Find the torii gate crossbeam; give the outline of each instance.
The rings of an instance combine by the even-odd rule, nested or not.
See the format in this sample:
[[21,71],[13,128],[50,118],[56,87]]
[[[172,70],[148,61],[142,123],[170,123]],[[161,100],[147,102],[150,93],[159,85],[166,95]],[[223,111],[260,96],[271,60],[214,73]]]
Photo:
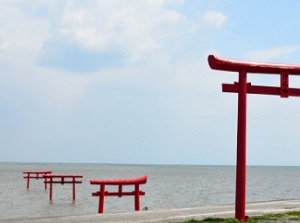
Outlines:
[[[239,72],[239,81],[232,84],[222,84],[222,92],[238,93],[238,112],[237,135],[237,151],[236,174],[236,186],[235,209],[235,218],[242,221],[247,221],[247,217],[245,213],[246,205],[246,135],[247,97],[247,93],[252,94],[274,95],[278,95],[283,98],[287,98],[290,96],[300,96],[300,89],[293,88],[289,88],[289,75],[300,75],[300,65],[292,65],[268,63],[245,62],[245,61],[232,60],[214,56],[215,55],[208,55],[208,62],[211,69],[233,72]],[[251,83],[247,83],[247,73],[264,74],[275,74],[280,75],[280,87],[264,86],[259,86],[251,85]]]

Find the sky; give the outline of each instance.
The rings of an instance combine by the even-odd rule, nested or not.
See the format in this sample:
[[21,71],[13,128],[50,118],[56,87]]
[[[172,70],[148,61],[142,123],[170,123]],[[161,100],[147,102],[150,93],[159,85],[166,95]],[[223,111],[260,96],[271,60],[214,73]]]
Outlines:
[[[295,64],[300,64],[300,0],[283,1],[189,0],[90,0],[83,1],[39,0],[24,1],[17,0],[1,0],[0,12],[0,162],[123,163],[134,164],[235,165],[236,157],[237,95],[232,93],[222,93],[221,83],[232,83],[238,80],[238,73],[210,70],[206,59],[210,54],[238,60]],[[300,124],[300,98],[258,95],[248,95],[247,114],[247,165],[279,165],[298,166],[300,154],[299,128]],[[266,75],[248,74],[248,81],[256,85],[279,86],[279,75]],[[300,88],[300,77],[290,77],[290,86]]]

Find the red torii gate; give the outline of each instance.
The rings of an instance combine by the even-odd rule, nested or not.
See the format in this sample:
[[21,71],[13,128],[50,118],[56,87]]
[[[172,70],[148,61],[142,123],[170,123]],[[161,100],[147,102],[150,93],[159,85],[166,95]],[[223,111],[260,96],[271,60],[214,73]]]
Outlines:
[[[290,96],[300,96],[300,89],[293,88],[289,88],[289,75],[300,75],[300,65],[292,65],[268,63],[247,62],[228,59],[217,57],[213,55],[208,55],[208,62],[211,69],[233,72],[239,72],[239,81],[232,84],[222,84],[222,92],[238,93],[238,112],[237,135],[237,151],[236,174],[236,187],[235,210],[235,218],[242,221],[247,221],[247,216],[245,215],[246,199],[246,111],[247,93],[252,94],[274,95],[278,95],[283,98],[287,98]],[[247,83],[247,73],[266,74],[280,74],[280,87],[264,86],[259,86],[251,85],[251,83]]]

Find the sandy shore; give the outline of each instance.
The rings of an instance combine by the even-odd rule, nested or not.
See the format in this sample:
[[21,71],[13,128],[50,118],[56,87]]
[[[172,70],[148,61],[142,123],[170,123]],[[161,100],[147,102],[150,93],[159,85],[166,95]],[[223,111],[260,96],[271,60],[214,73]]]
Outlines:
[[[218,205],[214,206],[204,206],[191,208],[177,209],[165,210],[147,211],[133,212],[114,214],[101,214],[77,216],[59,217],[43,218],[21,219],[0,220],[0,223],[48,223],[52,222],[59,223],[97,223],[101,222],[110,223],[157,223],[176,222],[185,221],[193,219],[197,220],[201,220],[208,217],[234,217],[234,205]],[[264,202],[250,203],[247,204],[247,216],[261,215],[269,213],[279,213],[293,211],[300,211],[300,199],[296,199],[294,200],[284,200]]]

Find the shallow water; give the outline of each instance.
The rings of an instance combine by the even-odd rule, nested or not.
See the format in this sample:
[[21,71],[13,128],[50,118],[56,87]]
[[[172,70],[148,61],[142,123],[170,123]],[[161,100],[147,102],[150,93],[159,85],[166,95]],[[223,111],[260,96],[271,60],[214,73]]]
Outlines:
[[[161,209],[180,208],[204,205],[234,203],[235,197],[235,166],[195,166],[173,165],[126,165],[104,164],[60,164],[38,163],[0,163],[0,219],[22,218],[96,214],[98,207],[98,197],[92,197],[91,193],[99,190],[98,186],[90,185],[90,179],[107,179],[139,177],[145,175],[149,177],[146,185],[142,185],[141,189],[147,193],[141,197],[141,208],[146,207],[150,210]],[[299,185],[300,167],[258,167],[254,166],[247,169],[247,202],[300,198],[300,189]],[[22,176],[22,170],[43,170],[50,169],[55,173],[74,173],[83,175],[83,183],[76,185],[76,202],[72,201],[72,186],[68,184],[62,185],[58,184],[54,185],[52,202],[49,201],[49,191],[44,189],[43,180],[31,180],[30,190],[26,190],[26,181]],[[134,210],[133,197],[105,197],[105,213],[126,212]],[[116,190],[114,187],[109,190]]]

